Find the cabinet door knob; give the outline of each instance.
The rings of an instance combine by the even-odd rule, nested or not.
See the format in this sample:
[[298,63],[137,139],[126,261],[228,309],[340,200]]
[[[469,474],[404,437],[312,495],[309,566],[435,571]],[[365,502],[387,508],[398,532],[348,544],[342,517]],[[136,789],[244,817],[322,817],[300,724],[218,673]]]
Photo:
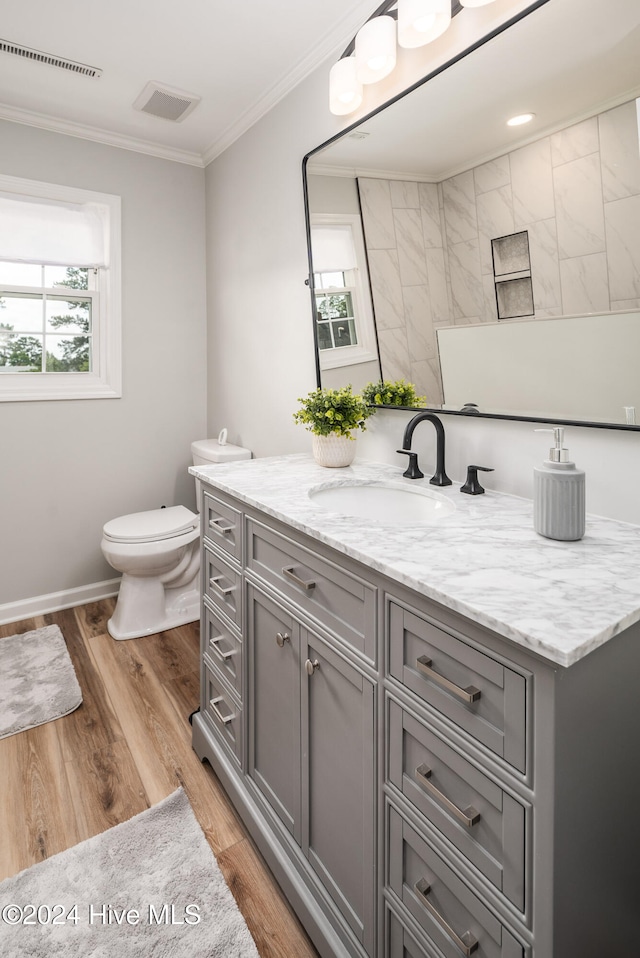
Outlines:
[[290,637],[288,633],[284,633],[278,632],[276,635],[276,642],[279,647],[282,648],[286,642],[290,641]]
[[315,671],[320,668],[320,664],[317,659],[312,662],[310,659],[307,659],[305,663],[305,668],[308,675],[312,676]]
[[456,933],[444,918],[434,907],[427,897],[431,889],[429,884],[425,879],[421,879],[414,885],[414,889],[418,895],[419,899],[435,920],[440,926],[444,933],[449,937],[465,956],[470,956],[478,947],[478,941],[473,934],[469,931],[464,932],[460,937]]

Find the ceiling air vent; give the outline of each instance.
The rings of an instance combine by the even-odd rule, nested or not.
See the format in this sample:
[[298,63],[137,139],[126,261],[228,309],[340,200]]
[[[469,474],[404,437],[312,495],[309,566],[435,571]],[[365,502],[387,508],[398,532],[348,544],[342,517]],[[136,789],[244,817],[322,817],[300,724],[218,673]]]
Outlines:
[[164,86],[154,82],[149,82],[133,104],[134,108],[153,116],[172,121],[178,121],[184,119],[198,104],[201,98],[194,94]]
[[0,52],[12,54],[35,62],[39,62],[78,74],[90,77],[100,77],[102,73],[101,69],[29,48],[0,38]]

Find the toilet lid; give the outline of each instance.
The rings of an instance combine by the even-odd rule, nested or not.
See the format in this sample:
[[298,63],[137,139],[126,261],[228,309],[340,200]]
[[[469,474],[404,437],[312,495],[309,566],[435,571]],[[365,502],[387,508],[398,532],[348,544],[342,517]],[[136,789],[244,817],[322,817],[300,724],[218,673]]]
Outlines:
[[177,536],[197,528],[199,524],[199,516],[180,505],[122,516],[109,521],[103,527],[104,536],[113,541],[132,542],[157,541]]

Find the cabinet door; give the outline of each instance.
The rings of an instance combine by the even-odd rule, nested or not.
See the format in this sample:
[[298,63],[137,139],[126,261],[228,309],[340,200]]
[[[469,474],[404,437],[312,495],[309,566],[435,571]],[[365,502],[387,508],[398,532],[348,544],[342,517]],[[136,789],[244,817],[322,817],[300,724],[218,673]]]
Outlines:
[[302,705],[303,847],[309,862],[357,938],[370,954],[373,948],[373,914],[375,865],[374,844],[374,813],[375,791],[374,768],[374,684],[323,641],[305,629],[301,629],[302,687]]
[[290,614],[252,585],[247,585],[248,695],[249,741],[248,772],[260,793],[295,839],[300,843],[301,831],[300,804],[300,628]]

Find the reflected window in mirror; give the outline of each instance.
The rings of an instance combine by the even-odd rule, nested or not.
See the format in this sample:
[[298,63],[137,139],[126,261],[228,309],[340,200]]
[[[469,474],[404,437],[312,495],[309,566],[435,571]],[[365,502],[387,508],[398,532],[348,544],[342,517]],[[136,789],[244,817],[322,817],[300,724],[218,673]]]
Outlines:
[[329,378],[332,371],[349,367],[347,376],[355,388],[360,388],[360,371],[366,371],[366,382],[370,379],[370,363],[378,364],[376,336],[371,300],[365,247],[360,216],[346,213],[319,213],[311,216],[311,237],[314,266],[313,278],[316,330],[321,369]]

